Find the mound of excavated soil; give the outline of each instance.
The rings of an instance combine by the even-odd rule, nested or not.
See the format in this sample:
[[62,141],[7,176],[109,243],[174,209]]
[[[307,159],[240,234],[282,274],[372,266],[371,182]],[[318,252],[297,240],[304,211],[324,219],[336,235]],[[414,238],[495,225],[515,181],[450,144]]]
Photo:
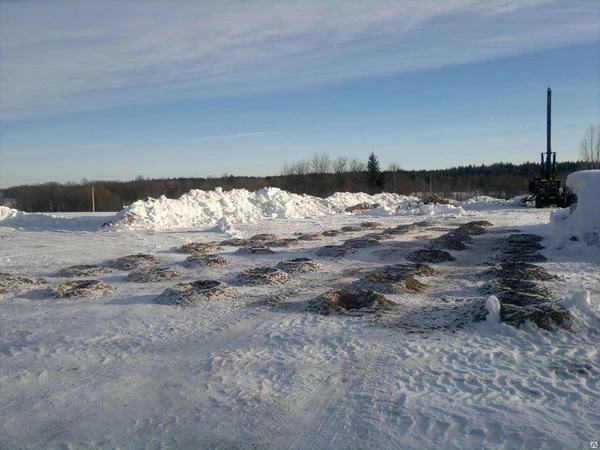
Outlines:
[[413,251],[406,256],[407,260],[415,262],[436,263],[440,263],[449,261],[453,261],[457,259],[447,252],[442,250],[432,249],[423,249],[421,250]]
[[412,293],[416,293],[425,292],[429,287],[411,276],[406,276],[398,280],[388,279],[383,277],[379,279],[373,276],[368,276],[354,282],[350,286],[355,289],[368,290],[386,294],[399,294],[407,292]]
[[177,249],[178,252],[192,254],[196,253],[201,254],[205,254],[217,252],[223,250],[223,248],[210,244],[192,242],[182,246]]
[[236,281],[241,284],[254,286],[261,285],[284,284],[291,281],[292,277],[284,271],[275,268],[267,267],[260,267],[246,270],[237,276]]
[[210,301],[224,300],[232,297],[231,289],[224,283],[214,280],[200,280],[188,283],[180,283],[171,288],[167,289],[154,300],[157,304],[179,306],[194,306]]
[[369,247],[378,246],[382,244],[376,239],[368,238],[357,238],[355,239],[350,239],[346,240],[343,244],[344,247],[355,249],[365,248]]
[[254,246],[250,246],[240,247],[236,252],[236,253],[245,254],[275,254],[275,251],[274,251],[269,247],[262,245],[252,245]]
[[309,308],[315,310],[320,314],[326,315],[336,312],[340,312],[363,309],[375,310],[382,309],[390,309],[396,305],[389,300],[382,294],[366,290],[352,290],[342,289],[342,290],[326,292],[313,300],[309,301]]
[[521,280],[533,280],[544,281],[558,279],[558,277],[549,273],[543,268],[530,263],[520,262],[504,262],[496,265],[486,272],[494,278],[503,278]]
[[281,270],[287,273],[305,273],[319,271],[325,269],[325,266],[321,263],[319,261],[308,258],[296,258],[289,260],[284,260],[278,263],[276,267]]
[[334,237],[345,234],[343,231],[339,230],[331,229],[333,230],[326,230],[321,233],[323,235],[321,236],[330,237]]
[[552,294],[549,289],[534,282],[525,280],[511,279],[494,279],[485,284],[480,290],[483,293],[490,295],[495,295],[500,298],[504,292],[511,291],[517,293],[536,295],[545,298],[551,298]]
[[297,235],[297,239],[301,241],[309,241],[322,240],[323,238],[324,237],[320,234],[316,233],[301,233]]
[[273,241],[279,239],[278,235],[272,234],[258,234],[249,238],[248,240],[252,242],[258,242]]
[[103,266],[95,265],[75,265],[64,268],[57,272],[56,277],[87,277],[94,276],[111,272],[111,269]]
[[456,204],[453,200],[442,197],[436,194],[435,194],[428,196],[421,199],[422,204],[445,204],[456,205]]
[[538,251],[544,248],[540,243],[543,237],[533,234],[513,234],[508,237],[506,241],[501,244],[499,248],[501,253],[500,258],[501,262],[510,262],[515,261],[532,263],[533,262],[542,262],[547,261],[547,258]]
[[4,293],[10,289],[20,288],[29,286],[33,286],[37,285],[46,284],[47,282],[46,280],[39,278],[33,278],[25,276],[17,275],[13,275],[6,273],[0,273],[0,293]]
[[472,238],[467,234],[450,232],[435,239],[431,241],[429,247],[432,249],[442,250],[440,249],[460,251],[467,249],[466,243],[472,242]]
[[152,255],[142,254],[137,254],[135,255],[130,255],[126,256],[116,259],[107,261],[105,264],[108,267],[121,270],[131,270],[141,266],[154,265],[159,264],[161,261]]
[[60,284],[54,288],[52,296],[55,298],[82,298],[87,297],[100,296],[111,293],[116,291],[116,288],[104,282],[96,280],[77,280],[63,283]]
[[326,245],[317,250],[316,255],[322,257],[342,257],[349,253],[354,252],[354,249],[341,245]]
[[157,282],[164,281],[180,277],[182,274],[171,268],[149,267],[144,267],[130,273],[125,279],[125,281],[142,283],[151,282]]
[[360,225],[352,225],[348,226],[345,226],[341,228],[341,231],[346,232],[359,232],[364,231],[364,227],[363,229]]
[[269,241],[265,241],[264,244],[265,246],[274,247],[290,247],[299,246],[303,244],[297,239],[291,238],[287,238],[289,239],[278,239]]
[[364,229],[372,229],[370,230],[378,229],[382,227],[382,223],[381,222],[371,221],[364,221],[366,222],[362,222],[358,225],[360,226]]
[[404,264],[389,265],[369,274],[353,283],[352,286],[361,289],[372,290],[378,292],[390,294],[397,294],[405,292],[409,292],[413,293],[424,292],[428,288],[426,285],[414,278],[414,276],[431,276],[437,274],[435,270],[424,264],[414,264],[402,263]]
[[555,330],[558,328],[571,329],[574,319],[571,313],[566,309],[552,301],[542,301],[538,300],[528,304],[520,305],[501,301],[500,320],[505,323],[518,327],[527,321],[531,322],[544,329],[551,330]]
[[191,268],[210,266],[226,265],[230,264],[230,261],[224,257],[220,255],[205,255],[191,254],[186,260],[181,263],[184,267]]
[[219,245],[224,246],[244,246],[249,244],[249,240],[245,239],[237,238],[231,238],[233,239],[228,239],[221,242]]

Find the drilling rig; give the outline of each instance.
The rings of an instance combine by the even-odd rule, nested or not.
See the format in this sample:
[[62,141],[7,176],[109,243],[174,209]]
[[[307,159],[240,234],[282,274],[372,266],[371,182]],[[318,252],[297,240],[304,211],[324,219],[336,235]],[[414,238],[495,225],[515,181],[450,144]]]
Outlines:
[[528,200],[535,200],[535,204],[536,208],[543,208],[544,206],[555,205],[562,207],[569,206],[571,198],[566,193],[561,180],[556,180],[556,152],[552,152],[551,147],[551,100],[552,92],[549,87],[547,90],[547,148],[545,153],[541,153],[540,176],[535,178],[529,184],[529,191],[531,196]]

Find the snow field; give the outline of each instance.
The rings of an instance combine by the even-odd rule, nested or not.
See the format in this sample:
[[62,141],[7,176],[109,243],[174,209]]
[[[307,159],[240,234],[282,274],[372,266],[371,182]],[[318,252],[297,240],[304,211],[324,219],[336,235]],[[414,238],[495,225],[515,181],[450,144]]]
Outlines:
[[[116,293],[84,299],[50,299],[44,286],[0,294],[0,413],[0,448],[89,448],[94,446],[144,448],[587,448],[600,428],[600,356],[596,345],[600,334],[598,260],[588,253],[574,259],[571,248],[553,249],[549,212],[495,203],[488,209],[437,210],[425,218],[416,209],[385,215],[378,211],[360,215],[326,214],[285,220],[260,219],[232,221],[223,229],[209,231],[214,219],[202,229],[173,227],[173,223],[161,222],[169,231],[158,231],[155,226],[110,232],[71,232],[35,231],[33,226],[0,228],[1,271],[47,279],[52,286],[71,279],[54,276],[61,268],[78,264],[98,264],[127,255],[153,254],[161,267],[172,267],[183,274],[176,280],[140,284],[124,281],[130,270],[117,270],[94,277],[117,288]],[[518,329],[498,322],[498,305],[478,290],[487,280],[482,274],[498,259],[500,243],[514,232],[541,234],[548,263],[539,264],[562,279],[542,282],[576,317],[572,332],[543,330],[527,323]],[[359,311],[323,316],[310,311],[308,302],[327,290],[341,289],[385,265],[406,261],[405,256],[471,219],[494,223],[481,235],[474,235],[463,251],[450,250],[456,261],[430,264],[439,274],[417,278],[428,287],[425,292],[385,295],[399,306],[392,311]],[[342,258],[315,256],[324,245],[338,245],[373,231],[353,232],[306,242],[300,247],[275,248],[272,255],[238,254],[234,245],[217,252],[231,261],[231,265],[189,268],[180,265],[188,255],[176,251],[189,242],[216,244],[232,236],[247,237],[267,233],[286,238],[359,224],[376,215],[384,229],[428,219],[434,223],[382,241],[380,246],[360,248]],[[153,299],[173,284],[209,278],[229,283],[236,293],[232,298],[185,309],[155,304]],[[270,286],[235,285],[236,275],[247,269],[270,266],[299,257],[319,260],[325,270],[293,274],[290,283]],[[480,322],[473,322],[473,304],[489,315]]]

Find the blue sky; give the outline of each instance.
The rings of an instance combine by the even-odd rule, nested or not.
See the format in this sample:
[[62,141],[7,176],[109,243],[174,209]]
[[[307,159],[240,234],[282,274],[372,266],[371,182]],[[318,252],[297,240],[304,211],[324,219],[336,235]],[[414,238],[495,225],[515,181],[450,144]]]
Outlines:
[[545,149],[546,88],[553,88],[553,149],[561,160],[577,160],[579,143],[589,125],[600,124],[600,1],[491,0],[321,1],[207,1],[203,2],[73,1],[0,1],[0,188],[21,184],[93,180],[201,176],[278,174],[283,166],[326,152],[332,159],[344,156],[365,161],[373,151],[385,168],[392,160],[406,169],[433,169],[472,164],[536,161]]

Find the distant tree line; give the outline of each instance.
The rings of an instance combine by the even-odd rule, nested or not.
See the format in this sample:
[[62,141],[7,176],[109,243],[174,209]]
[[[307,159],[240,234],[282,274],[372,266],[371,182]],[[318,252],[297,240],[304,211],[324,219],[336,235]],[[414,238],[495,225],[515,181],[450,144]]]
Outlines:
[[[412,194],[423,195],[430,192],[449,198],[460,200],[475,195],[488,195],[501,198],[511,198],[518,195],[526,195],[529,182],[539,174],[539,163],[530,162],[518,165],[502,162],[489,165],[456,167],[440,170],[404,170],[395,162],[390,163],[387,170],[381,170],[376,156],[372,152],[366,164],[359,160],[343,157],[332,159],[326,154],[315,155],[312,159],[284,165],[279,175],[263,177],[234,176],[225,174],[221,177],[195,178],[148,179],[140,176],[131,181],[89,181],[84,179],[80,183],[24,185],[0,190],[0,195],[9,206],[28,212],[79,212],[92,211],[91,187],[94,187],[96,211],[117,211],[140,199],[164,196],[174,199],[193,189],[210,190],[220,187],[224,190],[243,188],[253,191],[266,187],[276,187],[295,193],[325,197],[337,192],[364,192],[372,194],[384,191],[407,195]],[[569,173],[586,168],[585,163],[573,162],[557,163],[557,178],[564,180]]]

